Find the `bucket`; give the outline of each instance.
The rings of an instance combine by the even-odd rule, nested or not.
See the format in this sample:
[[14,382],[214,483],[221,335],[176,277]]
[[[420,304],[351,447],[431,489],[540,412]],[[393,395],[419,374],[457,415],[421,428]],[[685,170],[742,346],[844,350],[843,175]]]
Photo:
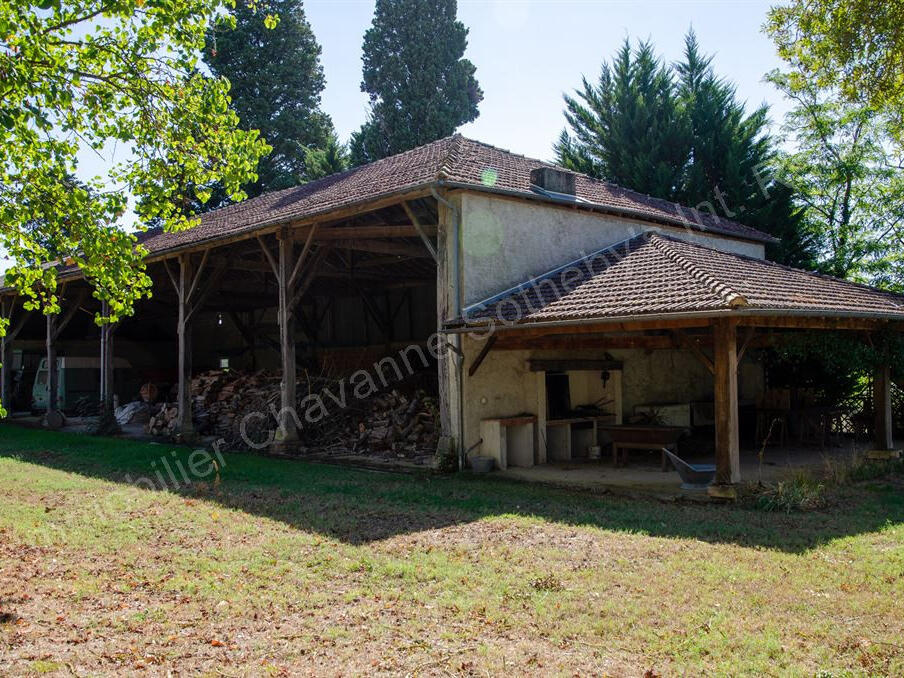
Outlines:
[[597,460],[601,458],[601,447],[598,445],[594,445],[587,448],[588,458],[592,460]]
[[475,455],[470,457],[471,468],[474,473],[489,473],[493,468],[495,461],[493,457],[479,455]]

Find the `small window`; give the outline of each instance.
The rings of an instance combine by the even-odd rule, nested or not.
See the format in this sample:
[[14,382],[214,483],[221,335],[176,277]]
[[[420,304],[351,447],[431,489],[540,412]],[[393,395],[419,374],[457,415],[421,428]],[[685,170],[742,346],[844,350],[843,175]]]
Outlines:
[[230,365],[229,364],[229,358],[220,358],[219,363],[219,367],[222,369],[228,369]]

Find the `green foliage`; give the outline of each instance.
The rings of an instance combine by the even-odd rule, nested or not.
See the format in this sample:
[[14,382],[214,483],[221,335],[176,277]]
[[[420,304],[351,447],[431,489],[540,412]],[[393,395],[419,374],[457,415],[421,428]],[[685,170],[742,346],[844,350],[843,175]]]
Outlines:
[[330,133],[324,148],[307,149],[305,161],[307,178],[313,180],[343,171],[348,168],[349,164],[348,152],[346,146],[339,141],[336,133]]
[[[320,61],[321,49],[307,20],[301,0],[259,0],[251,7],[241,4],[234,10],[235,26],[216,21],[208,32],[203,58],[213,73],[230,81],[231,108],[238,114],[242,129],[257,130],[274,150],[259,161],[256,180],[244,186],[245,192],[254,197],[265,191],[286,188],[322,175],[325,163],[332,172],[344,169],[341,148],[330,149],[331,144],[338,146],[330,117],[319,109],[325,79]],[[279,19],[271,29],[272,21],[261,21],[262,14]],[[219,190],[218,197],[227,198]]]
[[[55,261],[78,265],[96,288],[96,297],[109,301],[112,320],[130,313],[133,302],[148,292],[150,284],[141,264],[142,250],[119,221],[126,208],[126,195],[136,196],[140,221],[159,220],[169,229],[185,228],[195,222],[182,208],[183,203],[206,199],[202,187],[218,180],[233,199],[243,198],[242,185],[253,178],[258,158],[268,149],[256,132],[238,130],[238,116],[228,108],[228,82],[198,73],[197,56],[204,44],[205,28],[216,17],[229,22],[222,0],[49,0],[33,5],[0,0],[0,240],[15,261],[6,278],[27,298],[26,307],[57,311]],[[117,145],[129,149],[129,157],[111,167],[105,182],[99,177],[75,186],[69,178],[77,174],[79,150],[88,149],[103,155]]]
[[800,81],[821,89],[837,89],[846,102],[861,104],[890,116],[893,123],[893,133],[899,144],[904,145],[904,3],[899,0],[792,0],[770,10],[766,28],[776,43],[780,56],[791,64]]
[[826,503],[826,485],[811,474],[802,471],[797,473],[788,480],[777,482],[775,486],[763,488],[755,494],[755,500],[754,505],[761,510],[787,513],[812,510],[824,507]]
[[364,36],[362,90],[370,97],[370,113],[367,122],[351,137],[350,148],[352,164],[358,165],[401,152],[452,134],[457,127],[476,118],[483,94],[475,77],[475,66],[463,57],[467,44],[467,29],[457,18],[457,0],[377,0],[373,23]]
[[769,253],[772,259],[791,265],[810,267],[814,249],[788,188],[776,182],[772,176],[778,163],[774,144],[767,132],[767,109],[761,106],[748,115],[742,102],[738,101],[734,86],[715,75],[710,58],[701,54],[693,31],[686,36],[684,60],[669,67],[656,57],[651,43],[642,41],[634,50],[627,39],[610,65],[604,63],[599,81],[594,84],[586,80],[575,96],[565,95],[568,130],[563,132],[555,148],[559,164],[638,191],[691,206],[715,215],[742,222],[778,237],[781,241]]
[[904,271],[899,240],[904,224],[904,154],[890,142],[888,120],[869,106],[846,102],[836,91],[817,87],[799,72],[773,72],[767,77],[795,104],[783,126],[786,137],[796,148],[782,160],[781,180],[792,187],[805,213],[806,228],[817,240],[818,268],[827,274],[897,289],[904,289]]

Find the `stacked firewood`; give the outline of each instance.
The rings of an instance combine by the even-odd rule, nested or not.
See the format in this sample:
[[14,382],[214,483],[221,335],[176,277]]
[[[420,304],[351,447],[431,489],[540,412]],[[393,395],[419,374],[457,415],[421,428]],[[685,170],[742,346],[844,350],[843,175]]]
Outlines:
[[433,453],[436,448],[439,428],[437,398],[420,389],[406,395],[400,390],[394,389],[358,402],[356,407],[348,408],[329,425],[317,432],[317,448],[326,451],[376,455],[382,457],[409,458]]
[[[376,394],[364,399],[348,399],[343,409],[325,397],[327,414],[313,423],[305,419],[306,405],[303,399],[327,389],[339,393],[335,379],[305,374],[300,376],[297,387],[298,399],[297,417],[301,425],[299,432],[301,445],[309,452],[373,455],[396,458],[407,458],[430,454],[436,449],[439,428],[437,398],[426,390],[409,384],[408,389],[398,388]],[[270,440],[278,426],[276,416],[280,408],[280,379],[278,373],[261,371],[250,373],[224,369],[197,374],[191,381],[192,418],[196,433],[225,440],[225,449],[247,449]],[[177,427],[177,407],[173,404],[164,404],[148,421],[146,431],[152,435],[173,436]]]
[[165,436],[169,437],[173,436],[176,430],[178,422],[178,410],[176,406],[163,403],[159,408],[157,412],[150,417],[145,427],[145,432],[155,436]]

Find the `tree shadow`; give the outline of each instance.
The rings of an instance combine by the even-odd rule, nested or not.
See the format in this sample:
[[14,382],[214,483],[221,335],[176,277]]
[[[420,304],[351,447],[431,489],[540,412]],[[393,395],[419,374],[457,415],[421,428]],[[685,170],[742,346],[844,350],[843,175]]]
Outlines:
[[23,429],[7,425],[0,427],[0,457],[13,457],[42,466],[129,485],[168,466],[174,473],[159,473],[154,483],[158,489],[201,498],[356,545],[365,544],[398,535],[451,526],[504,514],[533,517],[556,523],[673,538],[690,538],[712,543],[726,543],[800,553],[838,538],[876,531],[891,523],[904,522],[904,496],[899,483],[880,481],[853,486],[840,492],[827,509],[789,514],[763,511],[741,506],[664,501],[653,498],[632,498],[566,490],[494,477],[480,477],[469,474],[441,475],[388,473],[241,453],[223,453],[219,477],[186,478],[178,468],[188,469],[191,449],[177,446]]

